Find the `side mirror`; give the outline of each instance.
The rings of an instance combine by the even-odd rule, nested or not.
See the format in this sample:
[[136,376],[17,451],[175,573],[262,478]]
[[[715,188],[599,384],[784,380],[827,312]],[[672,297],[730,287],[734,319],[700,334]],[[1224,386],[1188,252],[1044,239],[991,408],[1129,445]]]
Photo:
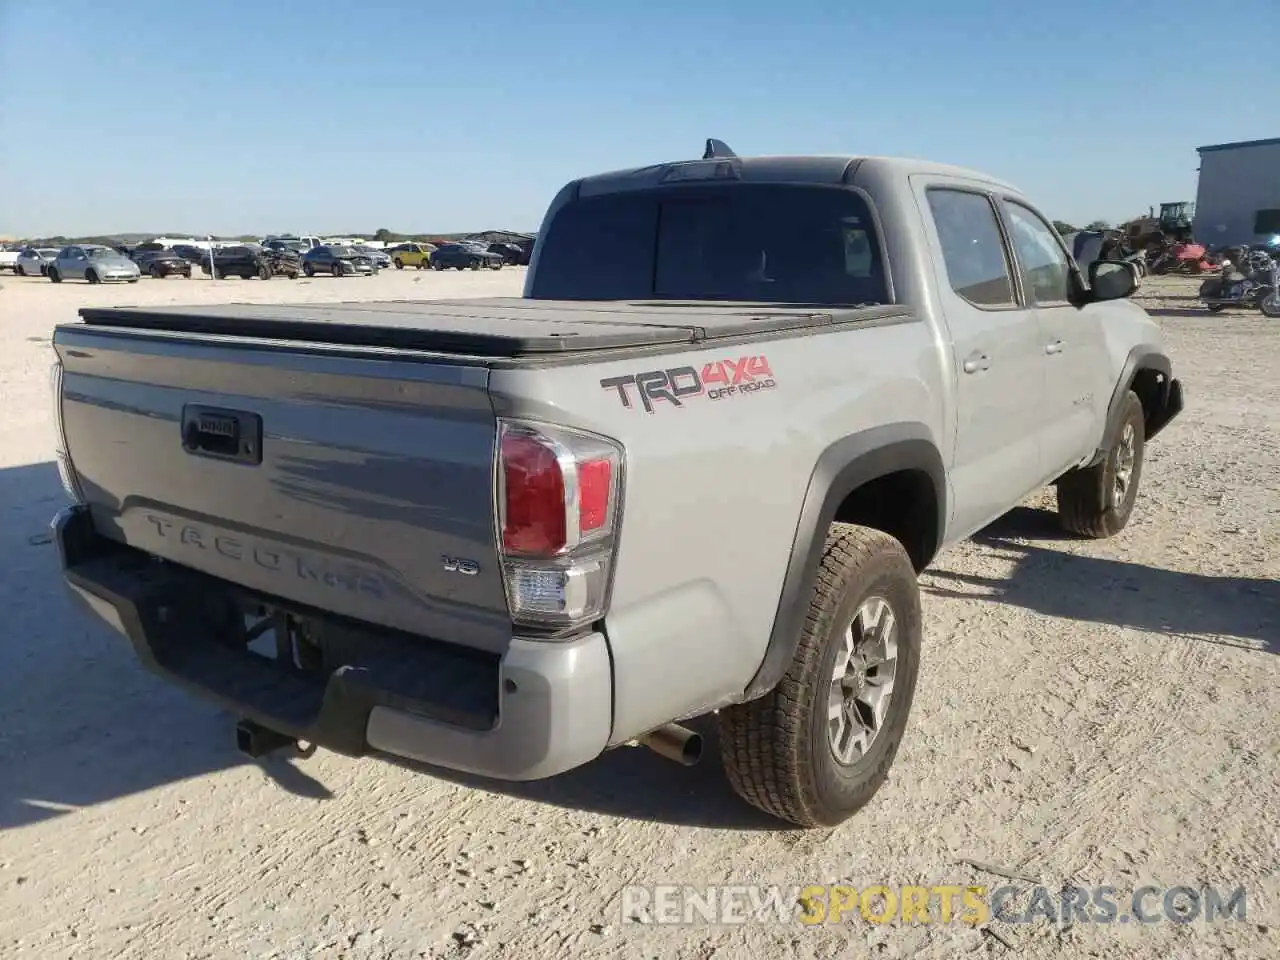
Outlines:
[[1128,298],[1138,289],[1139,280],[1136,266],[1128,261],[1118,260],[1098,260],[1089,264],[1088,271],[1091,295],[1091,300],[1097,302]]

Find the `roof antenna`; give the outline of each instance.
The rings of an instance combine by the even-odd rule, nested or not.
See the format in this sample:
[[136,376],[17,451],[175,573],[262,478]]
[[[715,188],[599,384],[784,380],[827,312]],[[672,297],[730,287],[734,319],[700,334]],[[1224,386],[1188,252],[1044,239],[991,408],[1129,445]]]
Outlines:
[[703,158],[703,160],[736,158],[737,156],[730,147],[722,141],[714,138],[707,138]]

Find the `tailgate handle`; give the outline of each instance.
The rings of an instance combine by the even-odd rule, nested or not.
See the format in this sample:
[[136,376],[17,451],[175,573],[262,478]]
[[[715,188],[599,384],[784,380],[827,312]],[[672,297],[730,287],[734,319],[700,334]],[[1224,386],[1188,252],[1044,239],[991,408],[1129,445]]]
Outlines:
[[184,405],[182,419],[182,445],[188,454],[256,465],[262,462],[262,421],[258,414],[192,404]]

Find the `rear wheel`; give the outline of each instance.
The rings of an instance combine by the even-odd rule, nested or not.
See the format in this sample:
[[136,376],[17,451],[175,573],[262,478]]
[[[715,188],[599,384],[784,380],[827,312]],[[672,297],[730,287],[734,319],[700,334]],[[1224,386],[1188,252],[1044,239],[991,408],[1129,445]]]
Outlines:
[[750,804],[778,818],[805,827],[836,826],[867,804],[886,780],[906,727],[919,669],[922,632],[919,591],[915,570],[901,543],[887,534],[870,528],[840,523],[831,525],[794,656],[781,682],[765,697],[723,709],[718,714],[723,762],[732,788]]
[[1258,296],[1257,304],[1263,315],[1269,318],[1276,318],[1280,317],[1280,289],[1276,288],[1272,288]]
[[14,271],[17,276],[25,277],[26,275],[25,268],[21,264],[17,264]]
[[396,258],[394,261],[394,265],[397,270],[404,270],[404,265],[402,258]]
[[1101,540],[1119,533],[1128,524],[1136,499],[1143,465],[1145,437],[1145,414],[1138,396],[1130,390],[1124,398],[1119,425],[1103,460],[1092,467],[1072,470],[1057,482],[1057,495],[1060,520],[1065,529],[1080,536]]

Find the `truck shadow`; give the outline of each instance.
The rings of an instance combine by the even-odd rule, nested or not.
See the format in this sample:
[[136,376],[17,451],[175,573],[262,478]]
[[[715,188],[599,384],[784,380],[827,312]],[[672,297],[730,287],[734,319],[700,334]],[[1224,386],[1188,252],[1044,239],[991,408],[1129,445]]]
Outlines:
[[[1051,538],[1042,532],[1057,520],[1047,511],[1024,507],[1012,512],[971,539],[1014,560],[1015,568],[1006,576],[993,578],[933,568],[924,577],[927,591],[933,595],[989,599],[1050,616],[1184,636],[1244,650],[1280,654],[1280,580],[1216,576],[1159,569],[1131,562],[1072,553],[1025,541]],[[1070,539],[1069,535],[1054,533],[1053,539]]]
[[[6,612],[0,628],[0,830],[24,826],[70,811],[249,762],[234,749],[231,717],[144,672],[125,643],[81,613],[63,591],[47,521],[65,502],[54,465],[43,463],[0,470],[0,608]],[[283,789],[305,797],[325,798],[329,791],[298,768],[279,760],[261,767]]]
[[786,832],[798,829],[756,810],[731,791],[720,761],[714,718],[706,715],[684,724],[702,735],[704,741],[702,762],[689,769],[640,747],[612,749],[586,765],[550,779],[520,783],[492,781],[399,758],[383,758],[392,765],[477,790],[545,804],[621,818],[690,827],[766,832]]

